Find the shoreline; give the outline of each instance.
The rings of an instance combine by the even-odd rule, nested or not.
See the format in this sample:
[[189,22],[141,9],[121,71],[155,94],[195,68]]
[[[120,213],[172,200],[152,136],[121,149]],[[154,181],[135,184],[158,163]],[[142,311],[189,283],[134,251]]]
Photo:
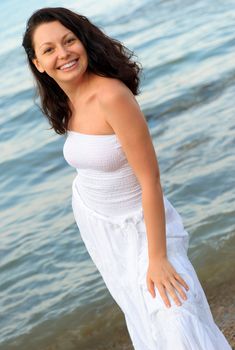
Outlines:
[[[18,345],[18,349],[28,349],[33,347],[37,350],[63,350],[67,349],[72,350],[79,348],[90,350],[96,348],[96,350],[106,350],[110,349],[117,350],[133,350],[126,327],[123,314],[115,303],[110,298],[105,308],[104,313],[98,315],[91,321],[89,318],[89,323],[83,318],[84,325],[79,327],[76,321],[76,315],[67,320],[67,325],[64,329],[64,325],[58,326],[58,330],[55,334],[51,334],[48,339],[43,339],[39,344],[35,344],[35,336],[38,336],[37,332],[23,339]],[[235,281],[232,277],[225,281],[217,283],[205,282],[201,282],[202,286],[207,298],[215,322],[225,336],[233,350],[235,349]],[[17,348],[13,344],[5,347],[5,349],[12,350]],[[90,317],[90,314],[85,317]]]

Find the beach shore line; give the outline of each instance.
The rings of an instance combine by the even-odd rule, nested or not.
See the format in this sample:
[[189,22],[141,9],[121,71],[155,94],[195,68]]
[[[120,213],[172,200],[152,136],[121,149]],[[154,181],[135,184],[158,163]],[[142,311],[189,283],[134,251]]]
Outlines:
[[[73,350],[77,349],[92,350],[133,350],[129,335],[125,323],[124,317],[118,306],[110,300],[107,304],[105,312],[96,317],[92,320],[87,320],[83,326],[78,328],[75,321],[73,323],[74,327],[70,324],[66,330],[62,328],[58,333],[40,345],[40,350]],[[215,284],[203,282],[202,286],[210,306],[215,322],[223,333],[231,346],[233,350],[235,350],[235,279],[231,278],[226,281]],[[29,343],[23,349],[30,349]],[[35,349],[38,350],[37,344],[35,344]],[[31,342],[35,341],[31,338]],[[9,350],[14,348],[9,347]]]

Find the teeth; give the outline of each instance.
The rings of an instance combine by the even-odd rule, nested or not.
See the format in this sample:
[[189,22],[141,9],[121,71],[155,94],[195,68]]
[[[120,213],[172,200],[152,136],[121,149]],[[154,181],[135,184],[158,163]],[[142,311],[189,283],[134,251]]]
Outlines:
[[60,69],[64,69],[68,68],[72,66],[76,63],[76,60],[74,60],[60,67]]

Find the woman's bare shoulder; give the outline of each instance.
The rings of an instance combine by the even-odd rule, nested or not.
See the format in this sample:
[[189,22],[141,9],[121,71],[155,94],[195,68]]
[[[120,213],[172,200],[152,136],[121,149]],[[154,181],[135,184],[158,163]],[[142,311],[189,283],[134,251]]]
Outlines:
[[101,102],[106,101],[110,101],[108,100],[123,96],[129,96],[130,98],[134,98],[134,96],[130,90],[123,82],[118,79],[106,77],[100,77],[98,84],[98,91],[97,89],[98,94],[98,98]]

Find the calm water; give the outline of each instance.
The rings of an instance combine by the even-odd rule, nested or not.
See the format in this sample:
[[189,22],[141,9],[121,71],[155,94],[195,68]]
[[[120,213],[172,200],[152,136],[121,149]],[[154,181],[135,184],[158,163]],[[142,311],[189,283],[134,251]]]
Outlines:
[[235,240],[234,208],[235,190],[234,182],[235,164],[234,148],[235,144],[235,62],[234,58],[235,42],[234,26],[235,14],[235,1],[212,1],[172,0],[98,1],[72,1],[6,0],[0,2],[0,28],[2,37],[0,50],[1,108],[0,130],[1,156],[0,170],[1,210],[0,284],[0,350],[20,349],[56,350],[131,349],[122,314],[112,299],[95,267],[87,254],[72,214],[71,201],[71,184],[75,174],[62,157],[62,149],[65,139],[51,131],[46,121],[34,103],[33,81],[27,67],[21,41],[26,20],[33,11],[42,6],[66,6],[87,16],[110,35],[122,41],[135,52],[144,68],[139,102],[147,118],[160,164],[162,184],[165,193],[181,215],[190,237],[189,257],[198,273],[201,282],[213,286],[232,277],[232,258]]

